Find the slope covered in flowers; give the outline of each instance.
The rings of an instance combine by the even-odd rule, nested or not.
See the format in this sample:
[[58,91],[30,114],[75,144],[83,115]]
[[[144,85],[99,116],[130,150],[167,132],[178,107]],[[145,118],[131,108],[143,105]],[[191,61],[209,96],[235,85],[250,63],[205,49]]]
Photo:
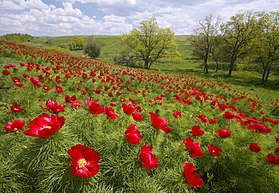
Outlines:
[[0,57],[16,59],[18,63],[1,64],[1,103],[0,172],[1,188],[7,192],[196,192],[273,192],[278,189],[279,139],[278,114],[279,110],[278,99],[265,100],[231,88],[225,85],[204,81],[193,76],[159,73],[109,64],[47,50],[1,41]]

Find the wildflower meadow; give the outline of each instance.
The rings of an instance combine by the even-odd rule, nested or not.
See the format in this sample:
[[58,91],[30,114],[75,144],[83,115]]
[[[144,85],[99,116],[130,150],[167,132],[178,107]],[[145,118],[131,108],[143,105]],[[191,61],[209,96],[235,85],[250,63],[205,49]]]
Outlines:
[[0,58],[6,63],[1,63],[1,86],[0,105],[1,109],[0,152],[0,190],[5,193],[16,192],[64,193],[119,192],[151,193],[186,192],[254,192],[269,193],[278,192],[279,186],[279,98],[263,98],[256,94],[251,94],[242,90],[236,90],[223,83],[205,81],[195,76],[131,68],[75,56],[68,54],[0,40]]

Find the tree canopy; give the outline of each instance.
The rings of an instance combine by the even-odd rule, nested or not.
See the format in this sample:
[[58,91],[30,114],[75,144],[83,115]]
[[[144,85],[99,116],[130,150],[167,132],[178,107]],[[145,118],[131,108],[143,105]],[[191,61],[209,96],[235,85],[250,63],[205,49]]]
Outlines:
[[198,57],[202,59],[203,59],[204,70],[207,75],[208,71],[208,60],[210,55],[213,51],[215,43],[216,42],[214,38],[218,35],[219,23],[219,19],[218,17],[215,21],[213,15],[208,15],[210,16],[206,16],[202,21],[201,19],[198,23],[198,27],[194,30],[194,36],[192,36],[191,41],[191,47],[194,54]]
[[262,75],[262,83],[263,83],[267,82],[270,72],[273,68],[278,68],[279,64],[279,12],[270,12],[268,13],[264,12],[259,14],[260,18],[259,20],[260,26],[260,34],[258,38],[253,43],[254,50],[253,54],[254,58],[253,62],[255,62],[260,65],[260,71]]
[[34,37],[28,34],[14,33],[10,34],[6,34],[0,37],[8,41],[15,42],[15,43],[19,43],[29,41],[33,39],[34,39]]
[[158,60],[166,57],[170,57],[176,54],[176,49],[177,45],[175,37],[174,32],[167,28],[160,28],[159,25],[154,17],[143,21],[142,21],[138,29],[134,29],[128,34],[124,34],[121,39],[131,50],[136,59],[143,60],[145,69],[150,69],[151,65],[158,61]]
[[245,12],[241,13],[241,12],[233,16],[225,23],[221,25],[221,30],[223,34],[224,41],[225,47],[226,45],[226,50],[229,54],[229,67],[228,76],[231,76],[232,72],[236,65],[238,59],[244,56],[248,53],[249,53],[249,48],[251,48],[249,45],[257,36],[259,32],[259,27],[257,18],[255,13],[251,12]]

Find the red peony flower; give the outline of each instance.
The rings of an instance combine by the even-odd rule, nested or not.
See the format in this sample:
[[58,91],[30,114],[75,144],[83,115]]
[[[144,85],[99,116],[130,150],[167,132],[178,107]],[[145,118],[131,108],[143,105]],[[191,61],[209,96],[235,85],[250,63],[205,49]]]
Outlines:
[[273,164],[279,164],[279,157],[277,156],[271,155],[273,154],[268,154],[266,157],[266,161],[267,161]]
[[25,134],[29,136],[33,136],[43,138],[47,138],[52,135],[53,135],[60,129],[61,129],[64,124],[65,120],[64,116],[57,117],[59,116],[55,114],[50,114],[50,115],[43,113],[36,118],[31,121],[29,130],[24,131],[24,135]]
[[140,144],[140,139],[141,141],[142,137],[140,134],[140,131],[136,129],[136,125],[135,124],[131,124],[126,131],[126,133],[125,131],[127,141],[128,141],[132,144]]
[[110,105],[112,106],[116,106],[118,104],[115,102],[111,102]]
[[181,117],[183,116],[182,112],[175,111],[174,110],[172,115],[174,115],[172,116],[176,118]]
[[234,114],[230,111],[229,111],[225,113],[224,112],[223,116],[225,119],[229,119],[234,118]]
[[221,129],[223,130],[218,130],[218,136],[222,138],[230,137],[231,135],[231,131],[228,129]]
[[199,137],[197,136],[202,136],[204,133],[203,129],[202,131],[201,128],[199,126],[195,125],[192,127],[192,133],[193,135]]
[[14,83],[20,82],[20,79],[17,77],[13,77],[12,80]]
[[124,113],[129,114],[129,115],[133,113],[134,112],[136,108],[133,106],[129,104],[123,104],[122,106]]
[[19,87],[23,87],[25,85],[21,82],[17,82],[13,85]]
[[71,107],[75,109],[83,108],[82,107],[82,103],[77,101],[75,101],[71,103]]
[[11,73],[7,70],[3,70],[2,73],[2,74],[6,76],[10,74]]
[[204,180],[201,178],[199,173],[194,173],[194,172],[196,169],[194,165],[190,163],[189,164],[186,160],[186,162],[184,162],[184,176],[186,179],[189,185],[194,188],[202,188],[202,184],[204,183]]
[[209,122],[211,124],[215,124],[219,121],[215,119],[214,119],[210,119]]
[[63,93],[63,91],[62,87],[61,87],[58,85],[56,85],[56,91],[59,93]]
[[203,154],[199,143],[198,142],[194,142],[192,138],[191,137],[186,139],[182,142],[184,143],[187,150],[189,150],[192,158],[200,158]]
[[206,123],[208,120],[209,119],[205,116],[201,114],[195,117],[198,118],[204,123]]
[[254,130],[255,131],[259,131],[261,133],[267,133],[271,132],[271,129],[266,126],[266,125],[258,123],[256,123],[252,125],[248,125],[248,129]]
[[55,100],[47,100],[46,105],[49,111],[50,111],[54,113],[64,112],[65,105],[58,104]]
[[30,80],[36,87],[42,87],[41,82],[40,84],[39,80],[35,79],[37,78],[31,77]]
[[142,163],[143,167],[148,168],[146,169],[152,170],[156,168],[158,168],[158,160],[156,156],[152,153],[152,148],[154,147],[147,145],[149,144],[146,144],[142,147],[139,157]]
[[100,94],[101,92],[101,90],[97,88],[98,89],[96,89],[93,91],[97,94]]
[[190,149],[193,144],[194,140],[190,137],[188,138],[186,138],[183,142],[185,145],[186,149]]
[[49,91],[47,90],[51,90],[51,88],[46,85],[45,86],[44,84],[43,89]]
[[22,112],[23,109],[21,108],[19,104],[15,103],[11,106],[11,110],[14,112]]
[[19,120],[15,120],[12,122],[8,122],[5,127],[4,127],[7,132],[11,132],[19,130],[20,131],[22,130],[26,123],[26,122],[24,119],[23,121]]
[[142,118],[142,114],[138,112],[134,113],[133,112],[132,116],[135,121],[141,122],[143,117]]
[[250,150],[256,153],[260,152],[261,150],[261,148],[258,144],[254,143],[250,143],[249,148]]
[[77,176],[83,178],[88,178],[92,177],[98,173],[100,169],[99,163],[100,159],[100,154],[93,149],[90,148],[84,145],[79,144],[75,146],[73,146],[69,151],[68,149],[68,154],[71,158],[69,159],[71,166],[71,170],[74,176]]
[[91,112],[93,114],[100,114],[104,112],[105,112],[105,108],[97,102],[99,101],[97,100],[89,101],[86,97],[86,103],[88,107],[88,108]]
[[159,115],[152,112],[150,113],[151,115],[151,121],[154,127],[163,131],[166,133],[172,132],[171,131],[171,129],[166,127],[168,126],[168,123],[167,121],[166,118],[163,118]]
[[190,163],[189,164],[186,160],[186,162],[184,162],[184,177],[187,179],[189,179],[192,175],[196,169],[194,165]]
[[191,105],[193,102],[192,101],[188,99],[184,99],[183,101],[185,101],[183,102],[189,105]]
[[278,154],[279,156],[279,148],[278,146],[275,150],[276,154]]
[[215,147],[212,143],[212,145],[208,145],[208,149],[211,155],[217,157],[221,155],[219,154],[223,151],[222,150],[220,147],[216,146]]
[[257,123],[260,122],[254,117],[247,117],[247,121],[244,123],[248,124]]
[[71,98],[67,93],[65,96],[65,101],[69,103],[71,103],[75,101],[76,101],[76,97],[74,94]]
[[107,116],[107,118],[110,118],[112,120],[116,119],[119,115],[118,114],[114,112],[114,109],[108,106],[105,108],[105,112]]

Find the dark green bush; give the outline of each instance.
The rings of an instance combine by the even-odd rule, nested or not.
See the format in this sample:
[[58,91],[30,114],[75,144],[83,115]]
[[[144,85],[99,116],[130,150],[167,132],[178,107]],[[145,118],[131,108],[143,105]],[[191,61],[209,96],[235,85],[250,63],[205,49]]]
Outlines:
[[88,55],[89,57],[94,59],[100,56],[101,52],[101,47],[96,43],[94,39],[89,39],[87,43],[84,47],[84,53]]

